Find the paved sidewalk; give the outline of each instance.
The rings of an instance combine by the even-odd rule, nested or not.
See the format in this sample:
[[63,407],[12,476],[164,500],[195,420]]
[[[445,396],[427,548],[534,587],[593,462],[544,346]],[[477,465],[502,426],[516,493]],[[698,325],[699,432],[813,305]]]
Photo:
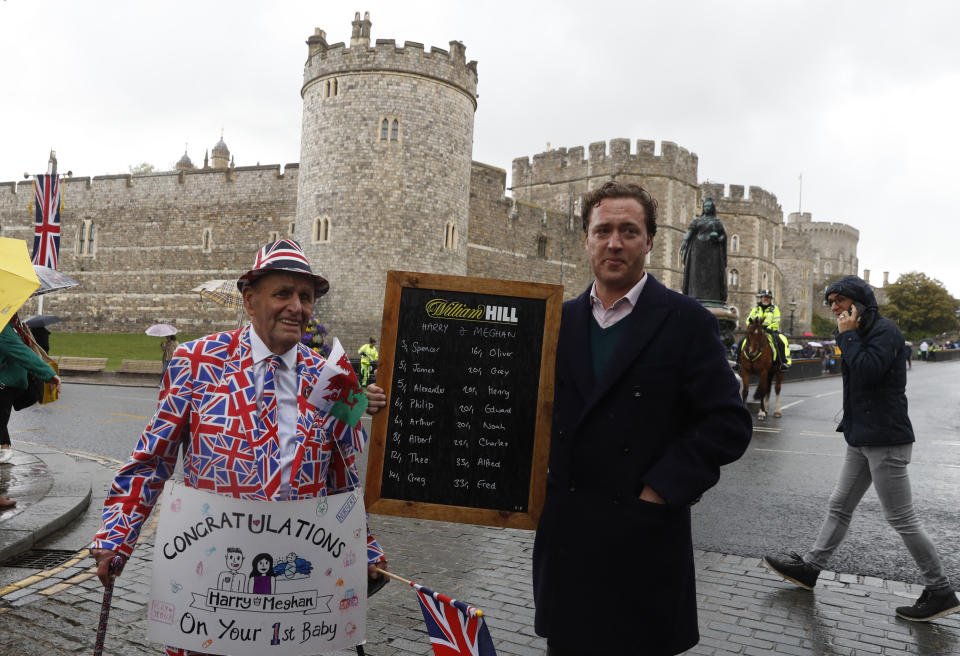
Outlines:
[[[698,551],[696,558],[702,642],[688,653],[763,655],[960,654],[960,614],[926,625],[895,618],[893,608],[913,601],[921,591],[919,586],[824,571],[815,593],[799,590],[769,573],[758,559]],[[534,635],[530,563],[534,532],[374,515],[371,526],[389,555],[392,571],[484,609],[498,655],[537,656],[544,654],[544,641]],[[89,653],[93,644],[103,594],[84,550],[68,563],[45,572],[0,566],[0,654],[37,655]],[[432,655],[415,594],[409,587],[393,581],[370,601],[367,653],[371,656]],[[105,653],[121,655],[158,654],[160,646],[147,643],[144,638],[153,533],[150,529],[117,584]],[[52,537],[50,542],[59,548],[88,539],[96,519],[93,507],[75,528]],[[98,506],[110,474],[109,463],[101,463],[101,474],[94,477],[92,507]],[[603,603],[603,590],[598,590],[590,603]],[[601,634],[603,627],[583,627]]]

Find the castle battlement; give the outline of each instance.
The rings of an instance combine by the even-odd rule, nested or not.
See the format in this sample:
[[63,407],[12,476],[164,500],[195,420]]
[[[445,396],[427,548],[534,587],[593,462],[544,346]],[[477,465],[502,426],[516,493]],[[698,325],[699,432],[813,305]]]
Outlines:
[[532,156],[513,159],[512,181],[515,188],[546,183],[568,182],[591,177],[609,176],[625,174],[630,175],[661,176],[679,179],[692,185],[697,185],[698,156],[670,141],[661,141],[660,155],[656,155],[655,142],[648,140],[637,140],[635,150],[631,153],[630,140],[621,138],[609,140],[609,150],[607,142],[594,142],[588,146],[589,160],[584,157],[585,149],[581,147],[552,149]]
[[824,235],[845,236],[857,240],[859,239],[859,230],[847,224],[836,222],[811,222],[799,224],[800,230],[804,233],[814,233],[820,235]]
[[[75,176],[62,178],[64,202],[69,210],[72,193],[83,192],[115,192],[119,189],[130,188],[132,194],[138,194],[140,188],[148,188],[151,193],[174,192],[179,185],[199,186],[213,190],[221,186],[226,189],[226,184],[262,184],[266,181],[286,181],[282,183],[296,187],[299,163],[290,163],[283,166],[277,164],[236,167],[231,169],[207,169],[155,172],[143,174],[115,174],[92,176]],[[33,180],[0,182],[0,210],[11,203],[28,202],[33,198]],[[12,195],[16,200],[8,199]]]
[[[723,211],[729,211],[733,208],[721,208],[719,204],[736,204],[740,206],[737,211],[743,212],[746,208],[741,206],[753,204],[775,212],[780,212],[780,206],[776,196],[760,187],[717,183],[706,182],[700,185],[701,194],[704,199],[711,197],[718,203],[718,210]],[[743,194],[746,188],[749,195]]]
[[477,61],[466,62],[464,44],[458,41],[449,41],[449,50],[433,46],[428,52],[422,43],[407,41],[399,48],[394,39],[377,39],[371,48],[369,41],[369,16],[361,21],[358,16],[354,23],[354,35],[348,48],[343,42],[327,45],[325,31],[318,29],[307,41],[309,53],[304,69],[304,80],[301,97],[310,85],[333,76],[371,72],[405,73],[438,80],[456,87],[470,97],[476,107]]

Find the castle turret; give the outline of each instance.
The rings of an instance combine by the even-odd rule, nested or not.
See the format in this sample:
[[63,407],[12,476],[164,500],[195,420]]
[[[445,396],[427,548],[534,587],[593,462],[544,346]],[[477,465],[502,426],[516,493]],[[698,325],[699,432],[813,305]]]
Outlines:
[[223,135],[221,132],[221,138],[213,148],[212,153],[212,159],[211,163],[213,168],[227,168],[230,161],[230,151],[223,139]]
[[196,168],[192,162],[185,149],[183,156],[178,161],[175,165],[175,170],[180,171],[194,170]]
[[358,11],[352,24],[352,32],[350,46],[351,48],[360,47],[364,48],[369,47],[371,22],[369,16],[369,12],[365,12],[363,20],[360,19],[360,14]]
[[328,45],[322,29],[309,38],[302,93],[303,113],[296,233],[316,269],[330,280],[332,290],[317,308],[331,307],[337,318],[329,324],[350,351],[379,333],[386,270],[400,269],[465,275],[473,133],[477,81],[476,62],[466,62],[464,45],[451,41],[449,51],[409,42],[398,48],[393,40],[379,40],[370,48],[370,18],[354,19],[350,49],[339,43]]

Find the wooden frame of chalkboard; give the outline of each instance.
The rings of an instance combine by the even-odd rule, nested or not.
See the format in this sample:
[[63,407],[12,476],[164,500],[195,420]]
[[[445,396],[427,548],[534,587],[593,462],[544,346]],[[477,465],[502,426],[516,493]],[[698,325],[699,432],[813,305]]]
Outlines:
[[535,529],[543,506],[554,394],[554,366],[564,288],[557,285],[388,270],[383,317],[377,382],[388,394],[388,407],[373,417],[365,492],[366,509],[376,513],[513,528]]

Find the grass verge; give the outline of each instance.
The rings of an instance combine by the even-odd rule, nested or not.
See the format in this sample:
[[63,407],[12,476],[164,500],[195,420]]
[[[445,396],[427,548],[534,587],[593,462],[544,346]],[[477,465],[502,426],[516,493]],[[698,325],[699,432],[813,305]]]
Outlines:
[[[50,339],[51,354],[78,357],[108,357],[106,369],[111,371],[119,368],[123,359],[152,360],[162,360],[160,344],[163,339],[140,334],[96,333],[73,333],[51,332]],[[178,334],[177,338],[181,343],[195,339],[201,335],[185,334]]]

